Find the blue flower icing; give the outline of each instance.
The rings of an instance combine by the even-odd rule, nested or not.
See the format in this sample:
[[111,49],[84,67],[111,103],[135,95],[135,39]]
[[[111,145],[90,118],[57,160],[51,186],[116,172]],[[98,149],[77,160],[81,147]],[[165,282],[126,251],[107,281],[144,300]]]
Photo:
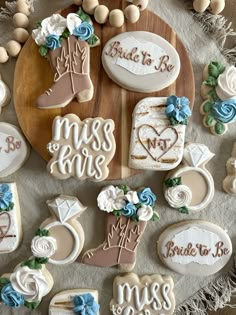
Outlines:
[[10,282],[2,288],[1,293],[1,297],[2,303],[6,305],[7,306],[14,308],[18,308],[24,305],[24,297],[19,293],[14,290]]
[[61,47],[60,36],[58,35],[48,35],[46,38],[46,47],[52,50],[54,50],[60,47]]
[[97,315],[99,311],[100,307],[100,306],[95,300],[93,296],[89,293],[88,294],[78,295],[76,295],[73,299],[74,306],[75,306],[73,310],[74,313],[80,315]]
[[141,203],[145,205],[153,207],[157,199],[156,195],[154,194],[150,188],[144,188],[144,189],[138,192],[138,195],[140,202]]
[[167,98],[167,107],[165,112],[168,118],[172,118],[176,119],[177,122],[182,122],[192,115],[192,114],[191,110],[189,106],[190,102],[188,98],[184,97],[182,97],[180,98],[174,95],[171,96]]
[[235,120],[236,120],[236,99],[228,99],[230,100],[220,101],[216,101],[214,105],[213,106],[213,114],[215,119],[223,123],[229,123]]
[[94,32],[94,28],[93,27],[90,23],[86,22],[84,22],[79,25],[79,26],[74,29],[73,34],[73,35],[77,37],[81,40],[85,41],[89,39]]
[[12,194],[10,190],[10,188],[8,184],[5,183],[0,185],[0,210],[7,210],[12,202],[13,195]]
[[123,209],[122,210],[122,215],[126,216],[127,217],[131,217],[136,214],[137,210],[136,206],[132,203],[127,203]]

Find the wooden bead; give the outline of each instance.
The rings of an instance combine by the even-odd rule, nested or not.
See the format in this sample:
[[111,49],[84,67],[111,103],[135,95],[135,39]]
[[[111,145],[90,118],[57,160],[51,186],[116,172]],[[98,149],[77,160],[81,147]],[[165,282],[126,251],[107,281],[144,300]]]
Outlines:
[[13,38],[20,43],[25,43],[29,37],[30,36],[28,31],[26,29],[22,28],[15,28],[13,32]]
[[210,0],[194,0],[193,5],[194,10],[199,13],[201,13],[205,11],[206,11],[210,4]]
[[17,0],[16,5],[16,12],[26,14],[24,15],[29,16],[30,14],[30,8],[28,4],[27,4],[25,0]]
[[6,45],[6,49],[9,55],[9,56],[13,57],[17,57],[20,52],[21,48],[21,46],[18,42],[14,40],[10,40]]
[[82,0],[74,0],[74,4],[80,6],[82,4]]
[[108,19],[109,15],[109,9],[104,5],[98,5],[95,10],[94,15],[94,17],[97,23],[102,24],[106,23]]
[[29,24],[29,20],[27,16],[25,14],[21,13],[16,13],[13,17],[13,23],[15,27],[18,27],[27,28]]
[[214,14],[217,15],[223,11],[225,7],[225,0],[212,0],[210,3],[209,11]]
[[124,12],[125,16],[130,23],[135,23],[139,20],[140,16],[140,11],[138,7],[134,5],[130,5],[128,6],[127,6]]
[[4,47],[0,47],[0,64],[2,64],[8,61],[9,57],[7,51]]
[[137,6],[141,12],[142,11],[145,10],[147,8],[149,1],[150,0],[133,0],[133,5]]
[[111,11],[109,15],[109,21],[111,25],[111,26],[116,27],[121,27],[124,23],[124,15],[123,11],[122,11],[118,9],[115,9]]
[[95,10],[95,9],[99,4],[98,0],[83,0],[82,5],[83,10],[87,13],[91,15],[93,15]]

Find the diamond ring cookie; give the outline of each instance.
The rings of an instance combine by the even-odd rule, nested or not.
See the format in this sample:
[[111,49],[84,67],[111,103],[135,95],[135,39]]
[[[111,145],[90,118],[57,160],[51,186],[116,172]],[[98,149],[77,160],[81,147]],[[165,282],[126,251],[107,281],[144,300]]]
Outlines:
[[61,195],[56,198],[47,202],[49,208],[52,214],[52,216],[42,223],[41,227],[37,230],[36,234],[31,243],[31,249],[34,257],[41,259],[46,259],[50,263],[57,265],[63,265],[70,264],[76,260],[82,250],[84,242],[84,233],[82,225],[75,219],[83,213],[86,209],[76,197],[75,197]]
[[0,122],[0,161],[1,159],[0,168],[0,178],[10,175],[22,167],[25,162],[28,158],[30,151],[29,146],[20,131],[17,127],[7,123]]
[[214,196],[214,181],[212,176],[205,166],[207,162],[211,160],[214,156],[204,144],[193,143],[189,143],[185,145],[182,164],[176,169],[172,171],[168,174],[164,183],[164,195],[167,202],[172,208],[176,208],[179,212],[188,214],[191,211],[199,211],[207,207],[207,206],[212,200]]
[[0,113],[1,115],[2,108],[7,105],[10,101],[11,97],[10,91],[8,87],[4,82],[2,79],[1,73],[0,75]]
[[133,111],[129,159],[129,167],[136,169],[145,169],[161,171],[171,170],[179,165],[182,159],[185,139],[185,132],[188,119],[191,115],[191,110],[189,106],[190,102],[186,97],[178,97],[174,95],[167,98],[163,97],[162,98],[158,97],[145,98],[138,103]]
[[222,64],[217,62],[212,62],[205,67],[203,74],[203,81],[201,89],[201,94],[204,100],[205,99],[204,103],[200,106],[200,113],[204,116],[203,121],[204,126],[211,129],[210,130],[213,134],[219,136],[225,134],[229,128],[229,124],[235,122],[236,118],[236,67],[232,66],[226,67]]
[[61,292],[54,296],[50,303],[49,308],[49,315],[68,315],[79,314],[90,315],[88,314],[95,315],[99,315],[100,306],[98,299],[98,291],[89,289],[74,289],[72,290],[68,290]]
[[97,198],[98,208],[102,211],[107,212],[107,219],[105,233],[105,241],[97,248],[86,251],[82,258],[82,263],[99,267],[107,267],[118,266],[125,271],[130,271],[134,268],[136,261],[136,251],[146,227],[148,221],[156,221],[160,219],[154,209],[157,198],[150,188],[143,188],[137,191],[133,191],[124,185],[118,186],[114,186],[110,185],[103,188]]
[[220,227],[212,223],[205,221],[192,220],[190,221],[185,221],[168,227],[159,237],[157,246],[158,254],[161,260],[167,267],[180,274],[200,276],[208,276],[216,273],[224,267],[230,260],[232,253],[232,244],[227,232]]
[[22,237],[22,232],[21,217],[19,201],[17,190],[17,187],[15,183],[0,183],[0,254],[9,253],[17,249],[21,241]]
[[223,187],[226,193],[230,194],[231,195],[236,196],[236,143],[234,143],[233,150],[231,156],[227,162],[226,166],[227,170],[227,175],[223,182]]
[[102,61],[104,69],[109,77],[117,84],[125,89],[137,92],[148,93],[159,91],[169,86],[176,81],[180,71],[180,59],[178,53],[172,45],[163,38],[153,33],[140,31],[134,32],[125,32],[114,37],[107,42],[102,53]]
[[140,278],[134,272],[123,276],[118,276],[114,279],[113,286],[113,299],[110,303],[110,309],[113,315],[123,315],[130,314],[137,315],[141,314],[154,315],[173,315],[175,308],[174,282],[171,277],[158,275],[147,275]]
[[63,117],[57,116],[54,120],[52,130],[52,141],[48,144],[47,149],[52,157],[47,166],[49,173],[59,179],[66,179],[72,177],[82,180],[87,179],[97,182],[105,180],[109,174],[108,164],[112,159],[115,153],[116,147],[115,139],[113,134],[115,126],[113,120],[100,118],[89,118],[81,121],[79,117],[73,114],[69,114]]

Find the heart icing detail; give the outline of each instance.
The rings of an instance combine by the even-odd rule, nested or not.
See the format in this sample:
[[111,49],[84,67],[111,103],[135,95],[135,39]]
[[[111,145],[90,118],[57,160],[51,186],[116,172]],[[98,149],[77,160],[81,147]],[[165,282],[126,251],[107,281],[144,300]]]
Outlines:
[[177,130],[173,127],[167,126],[169,127],[164,128],[161,132],[158,132],[153,126],[145,124],[145,125],[140,126],[138,130],[138,138],[140,142],[143,147],[151,157],[153,160],[158,162],[165,154],[170,151],[177,142],[179,137]]
[[[0,213],[0,244],[1,242],[5,237],[10,229],[11,225],[11,217],[9,213],[7,212],[4,212]],[[6,225],[3,225],[4,216],[6,216],[5,221],[6,219],[7,223]]]

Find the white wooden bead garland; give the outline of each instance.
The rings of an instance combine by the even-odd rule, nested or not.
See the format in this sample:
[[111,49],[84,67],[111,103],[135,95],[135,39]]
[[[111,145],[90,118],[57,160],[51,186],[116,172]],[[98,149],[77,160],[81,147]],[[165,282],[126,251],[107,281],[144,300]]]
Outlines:
[[[146,9],[150,0],[133,0],[131,4],[127,6],[123,13],[123,11],[119,9],[115,9],[110,11],[105,5],[100,5],[98,0],[74,0],[74,4],[78,5],[82,5],[83,10],[87,13],[94,16],[97,23],[101,24],[105,24],[109,20],[110,25],[113,27],[122,27],[125,21],[125,17],[130,23],[135,23],[139,20],[140,16],[140,12]],[[126,0],[130,2],[132,1]]]
[[16,3],[16,12],[13,17],[13,24],[15,28],[13,34],[13,39],[7,42],[8,43],[4,46],[0,46],[0,64],[6,63],[9,59],[9,57],[17,57],[20,53],[22,46],[20,45],[25,43],[29,37],[29,33],[26,28],[27,28],[29,24],[29,20],[28,16],[29,16],[31,12],[30,9],[30,5],[25,1],[27,0],[17,0]]

